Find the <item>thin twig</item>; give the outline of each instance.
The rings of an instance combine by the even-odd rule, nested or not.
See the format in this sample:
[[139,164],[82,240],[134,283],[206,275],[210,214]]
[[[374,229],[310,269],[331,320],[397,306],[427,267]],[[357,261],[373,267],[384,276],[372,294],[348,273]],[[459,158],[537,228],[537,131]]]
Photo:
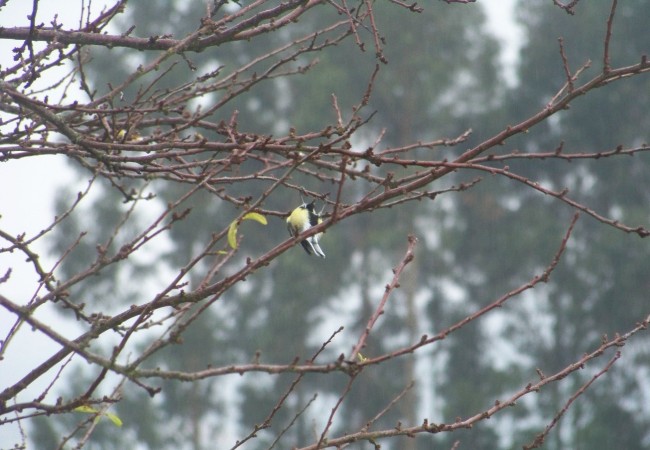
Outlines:
[[405,268],[414,258],[414,249],[418,239],[412,235],[408,235],[408,246],[404,256],[398,266],[393,269],[394,276],[390,284],[386,285],[384,294],[381,300],[375,309],[357,343],[351,352],[348,358],[351,361],[355,361],[363,348],[365,347],[366,341],[380,316],[384,313],[385,306],[393,291],[400,286],[399,281],[402,274]]
[[610,44],[612,33],[614,18],[617,5],[617,0],[612,0],[610,12],[607,21],[606,33],[604,41],[603,62],[603,73],[606,74],[611,70],[610,57]]
[[569,409],[575,400],[580,396],[600,377],[608,372],[621,355],[619,350],[615,355],[605,366],[602,370],[597,373],[589,380],[580,387],[569,399],[553,419],[546,427],[544,431],[534,438],[534,442],[528,445],[523,446],[523,450],[531,450],[540,447],[552,429],[558,424],[560,420]]

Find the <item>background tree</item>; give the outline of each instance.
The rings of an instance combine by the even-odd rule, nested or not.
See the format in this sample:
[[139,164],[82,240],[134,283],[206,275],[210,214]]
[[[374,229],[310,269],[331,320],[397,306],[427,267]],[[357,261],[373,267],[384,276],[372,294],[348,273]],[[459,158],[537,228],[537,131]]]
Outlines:
[[[40,280],[33,298],[22,301],[4,290],[0,302],[14,320],[1,345],[5,355],[27,324],[62,348],[0,394],[4,423],[29,423],[28,434],[44,448],[74,446],[172,448],[334,447],[360,441],[396,448],[439,445],[500,448],[545,442],[554,448],[611,446],[603,429],[618,427],[606,406],[616,401],[617,418],[627,416],[627,448],[644,445],[647,412],[630,402],[636,379],[645,366],[639,332],[648,324],[643,304],[643,248],[620,236],[645,237],[647,192],[636,188],[646,171],[627,156],[645,160],[644,130],[622,114],[646,87],[648,70],[638,4],[596,6],[520,5],[522,18],[532,38],[525,48],[519,86],[509,94],[499,83],[495,43],[482,32],[483,17],[476,7],[438,3],[425,9],[400,3],[314,1],[209,4],[207,12],[165,1],[149,7],[118,2],[70,34],[38,25],[0,29],[0,37],[26,41],[0,83],[6,133],[2,150],[7,161],[53,153],[67,158],[78,171],[80,184],[59,194],[58,219],[41,233],[30,237],[3,231],[4,252],[23,251]],[[303,196],[324,206],[323,241],[327,259],[308,258],[284,230],[283,219]],[[46,80],[49,69],[66,61],[72,62],[68,85]],[[611,371],[622,345],[635,334],[626,371]],[[49,236],[55,265],[45,266],[33,249]],[[74,322],[75,335],[47,320],[46,309]],[[41,378],[49,380],[47,389],[29,398],[28,387]],[[126,425],[117,433],[103,416],[115,412]],[[648,119],[641,99],[632,109],[643,124]],[[611,120],[594,120],[596,110],[612,111]],[[622,134],[603,132],[620,118]],[[617,388],[591,382],[605,374]],[[611,297],[627,305],[613,316]],[[587,56],[602,64],[577,69]],[[171,17],[163,24],[149,17]],[[624,92],[636,98],[620,102]]]

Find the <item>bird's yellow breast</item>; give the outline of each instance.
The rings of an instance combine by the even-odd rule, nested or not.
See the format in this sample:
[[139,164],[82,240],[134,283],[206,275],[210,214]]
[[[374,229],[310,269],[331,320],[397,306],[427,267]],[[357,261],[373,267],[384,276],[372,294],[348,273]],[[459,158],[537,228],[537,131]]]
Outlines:
[[303,207],[299,207],[294,209],[287,219],[287,223],[297,232],[302,232],[308,228],[309,228],[309,215],[307,209]]

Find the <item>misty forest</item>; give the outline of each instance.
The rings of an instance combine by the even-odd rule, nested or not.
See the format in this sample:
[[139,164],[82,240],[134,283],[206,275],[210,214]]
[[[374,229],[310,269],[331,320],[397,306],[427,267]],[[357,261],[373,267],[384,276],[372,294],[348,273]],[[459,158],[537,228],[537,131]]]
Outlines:
[[[0,1],[0,183],[0,447],[20,449],[534,449],[650,449],[650,138],[650,40],[646,0],[520,0],[513,3],[518,42],[503,41],[490,31],[485,2],[468,0],[347,0],[73,1],[54,7],[42,1]],[[18,170],[31,191],[52,200],[36,223],[25,190],[8,181]],[[291,234],[286,220],[296,207],[310,204],[314,220]],[[514,67],[502,58],[508,44],[518,52]],[[318,238],[324,257],[304,250]],[[7,11],[19,2],[25,12],[11,18]],[[36,176],[30,166],[46,168],[48,177]],[[22,206],[18,212],[8,208],[9,199]]]

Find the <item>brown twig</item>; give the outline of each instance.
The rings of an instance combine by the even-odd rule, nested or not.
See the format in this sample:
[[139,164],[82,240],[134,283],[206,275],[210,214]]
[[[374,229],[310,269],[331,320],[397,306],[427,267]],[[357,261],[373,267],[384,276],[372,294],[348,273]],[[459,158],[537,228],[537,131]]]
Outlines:
[[603,60],[603,73],[606,74],[611,70],[610,55],[610,44],[612,33],[614,18],[617,5],[617,0],[612,0],[610,12],[607,20],[606,33],[604,41]]
[[544,431],[535,437],[535,438],[532,444],[522,446],[524,450],[531,450],[535,448],[539,448],[543,443],[545,439],[553,428],[558,424],[560,420],[569,409],[575,400],[580,396],[599,378],[608,372],[621,355],[619,350],[615,355],[605,366],[602,370],[597,373],[589,380],[580,387],[569,399],[553,419],[546,427]]
[[506,399],[501,401],[496,401],[494,405],[482,411],[464,419],[459,419],[450,423],[432,423],[425,419],[421,425],[374,431],[362,431],[335,438],[328,439],[326,445],[317,446],[316,444],[303,447],[297,450],[314,450],[318,448],[340,448],[347,444],[364,440],[373,440],[399,436],[412,436],[423,433],[448,433],[457,430],[470,428],[479,422],[486,420],[503,410],[515,406],[520,399],[532,393],[536,393],[549,384],[560,381],[573,373],[583,369],[589,362],[602,356],[605,351],[611,348],[620,347],[624,345],[626,341],[636,334],[647,329],[649,325],[650,316],[642,322],[623,335],[618,335],[614,338],[603,343],[597,348],[549,376],[534,383],[529,383]]
[[393,269],[393,280],[385,288],[384,295],[375,309],[357,343],[351,352],[348,358],[349,361],[355,361],[360,354],[361,350],[365,347],[366,341],[380,316],[384,313],[385,306],[393,291],[400,286],[399,281],[402,274],[405,268],[414,258],[414,249],[418,239],[412,235],[408,235],[408,246],[406,252],[398,266]]
[[567,80],[568,92],[572,92],[574,88],[573,83],[575,78],[571,74],[567,57],[565,52],[564,45],[564,41],[562,37],[558,38],[558,39],[562,63],[565,74]]

